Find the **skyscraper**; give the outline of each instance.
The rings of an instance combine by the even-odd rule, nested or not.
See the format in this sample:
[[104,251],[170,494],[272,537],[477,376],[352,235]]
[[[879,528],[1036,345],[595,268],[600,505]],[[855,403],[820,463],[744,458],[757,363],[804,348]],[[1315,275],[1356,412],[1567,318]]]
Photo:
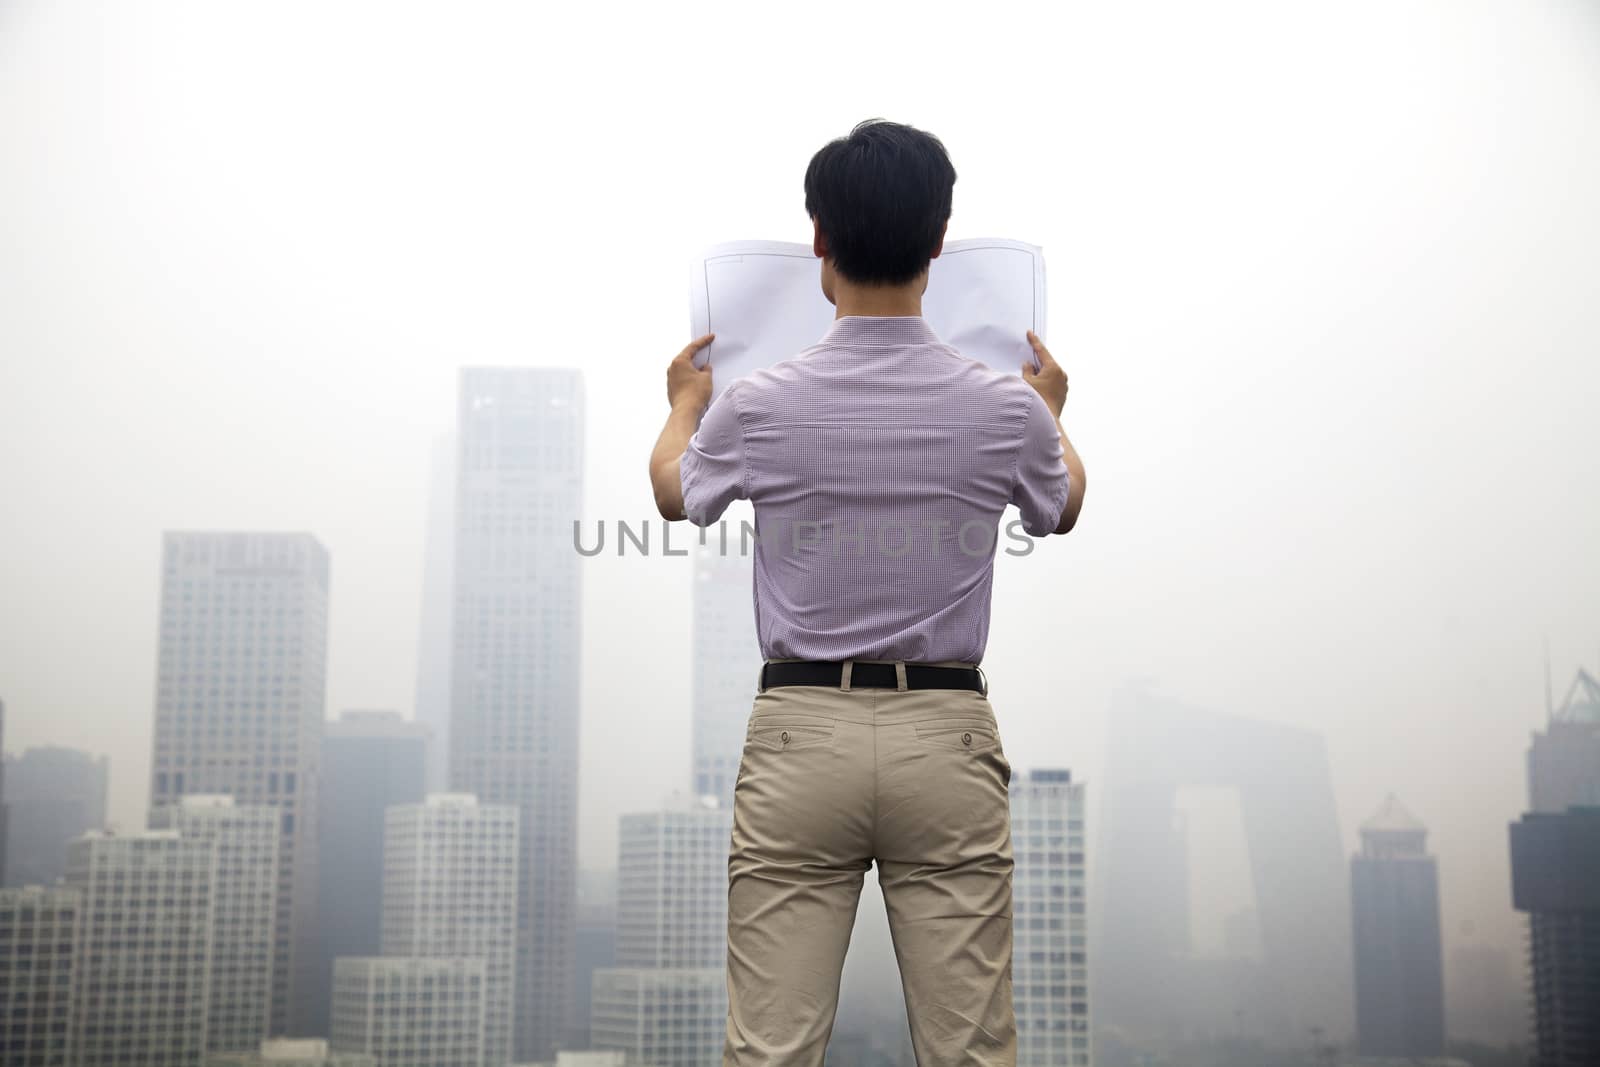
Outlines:
[[1600,1063],[1600,807],[1571,807],[1562,813],[1531,812],[1510,827],[1513,907],[1528,914],[1536,1050],[1531,1061],[1539,1067],[1575,1067]]
[[[1150,1044],[1178,1032],[1238,1033],[1242,1018],[1254,1037],[1298,1046],[1313,1026],[1331,1034],[1348,1032],[1352,1020],[1348,884],[1327,751],[1321,736],[1309,731],[1191,708],[1133,687],[1117,693],[1111,711],[1105,771],[1096,795],[1099,812],[1091,922],[1099,945],[1094,970],[1096,1026],[1115,1027],[1132,1040]],[[1251,981],[1236,984],[1250,999],[1216,995],[1214,970],[1196,958],[1190,926],[1189,851],[1205,844],[1190,841],[1178,817],[1178,790],[1193,786],[1223,787],[1236,796],[1262,954]]]
[[318,878],[318,914],[320,934],[310,1030],[326,1034],[333,962],[339,956],[373,956],[381,952],[383,849],[386,809],[393,805],[419,802],[424,798],[425,758],[430,742],[426,725],[402,719],[396,711],[345,711],[338,721],[326,723],[322,741]]
[[1051,769],[1013,778],[1010,789],[1014,873],[1013,902],[1013,994],[1018,1040],[1018,1067],[1086,1067],[1091,1061],[1087,929],[1087,888],[1084,786],[1071,780],[1070,771]]
[[1363,1056],[1404,1058],[1442,1055],[1444,1044],[1442,957],[1437,864],[1425,851],[1426,828],[1390,794],[1379,810],[1360,827],[1361,851],[1351,859],[1355,996],[1358,1047]]
[[190,794],[153,810],[152,829],[175,829],[183,840],[204,845],[212,849],[212,927],[207,949],[206,992],[207,1012],[205,1049],[208,1053],[256,1050],[267,1035],[270,1019],[279,830],[277,809],[267,806],[237,806],[229,796]]
[[520,813],[516,1056],[524,1060],[551,1059],[569,1009],[574,949],[577,843],[577,764],[579,725],[580,558],[572,543],[572,524],[581,516],[583,395],[580,373],[565,369],[465,368],[460,379],[451,675],[450,788],[477,796],[482,803],[513,805]]
[[68,748],[42,747],[26,749],[20,756],[5,756],[5,797],[8,813],[6,885],[52,885],[64,872],[67,844],[87,831],[103,828],[106,822],[108,759]]
[[705,531],[707,543],[695,549],[693,581],[693,789],[698,795],[714,797],[720,805],[730,807],[747,724],[762,660],[755,634],[752,579],[753,556],[742,554],[737,516],[729,516],[726,547],[716,528]]
[[152,809],[171,804],[188,793],[226,794],[242,804],[274,806],[280,810],[280,854],[274,940],[272,1032],[282,1033],[305,1026],[314,989],[317,787],[325,686],[329,565],[327,553],[312,535],[294,533],[170,532],[164,536],[157,690],[151,789]]
[[65,885],[79,894],[80,910],[73,967],[69,1037],[73,1067],[199,1067],[206,1046],[208,1014],[208,950],[214,923],[213,883],[214,847],[208,842],[182,838],[176,829],[125,835],[93,831],[69,844]]
[[597,1049],[615,1049],[660,1067],[702,1067],[719,1059],[726,1027],[726,971],[727,861],[732,825],[731,808],[713,806],[713,797],[686,798],[662,811],[622,816],[619,834],[616,967],[596,969],[593,981],[591,1042]]
[[69,1062],[71,988],[80,894],[71,889],[33,887],[0,889],[0,1058],[9,1067],[65,1067]]
[[447,959],[366,957],[337,959],[334,972],[330,1046],[337,1053],[367,1053],[382,1067],[486,1067],[483,1049],[485,1019],[483,958]]
[[516,951],[518,810],[507,805],[481,805],[471,796],[432,793],[424,802],[389,808],[384,839],[384,859],[382,953],[387,958],[477,959],[482,961],[483,1067],[502,1067],[511,1060]]

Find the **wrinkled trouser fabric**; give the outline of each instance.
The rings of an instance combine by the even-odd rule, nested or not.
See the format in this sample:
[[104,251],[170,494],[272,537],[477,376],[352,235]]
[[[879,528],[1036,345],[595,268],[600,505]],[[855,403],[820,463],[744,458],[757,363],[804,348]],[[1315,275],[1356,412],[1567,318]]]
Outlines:
[[919,1067],[1014,1067],[1017,1048],[1012,1000],[1012,857],[1008,790],[1011,774],[988,697],[965,690],[900,690],[783,686],[756,695],[738,772],[729,863],[728,966],[729,1009],[723,1067],[822,1067],[836,1011],[840,977],[865,872],[876,861]]

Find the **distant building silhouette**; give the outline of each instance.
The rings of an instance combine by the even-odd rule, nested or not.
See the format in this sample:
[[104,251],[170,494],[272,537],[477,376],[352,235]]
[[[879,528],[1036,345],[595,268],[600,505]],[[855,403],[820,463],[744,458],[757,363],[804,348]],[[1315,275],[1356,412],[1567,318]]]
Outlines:
[[268,1034],[272,1001],[272,965],[278,883],[279,812],[271,806],[236,806],[231,796],[190,794],[152,811],[152,828],[176,830],[184,841],[206,845],[213,849],[211,926],[205,971],[206,1053],[256,1050]]
[[[1348,1032],[1352,1021],[1348,883],[1328,761],[1322,737],[1306,730],[1195,710],[1135,688],[1119,692],[1113,701],[1095,857],[1093,920],[1098,947],[1092,972],[1096,1022],[1135,1042],[1161,1041],[1182,1034],[1235,1034],[1243,1023],[1258,1036],[1300,1047],[1312,1026],[1334,1035]],[[1227,973],[1194,956],[1189,929],[1188,850],[1203,843],[1187,841],[1177,811],[1177,793],[1183,786],[1222,786],[1237,789],[1260,935],[1260,961],[1224,961]]]
[[70,1040],[72,1067],[199,1067],[206,1047],[208,1014],[207,979],[208,952],[215,919],[214,885],[215,847],[209,842],[182,837],[176,829],[122,835],[94,830],[69,844],[65,885],[79,894],[80,908],[72,975]]
[[4,787],[8,812],[6,885],[53,885],[64,873],[68,842],[88,831],[103,828],[106,824],[108,760],[69,748],[42,747],[25,750],[20,756],[5,756]]
[[438,436],[432,448],[424,539],[422,594],[417,643],[417,668],[414,697],[414,719],[429,731],[425,792],[442,792],[449,787],[448,755],[451,702],[451,659],[454,550],[454,527],[456,507],[457,437],[453,432]]
[[520,814],[516,1057],[524,1061],[552,1058],[570,1013],[576,911],[581,559],[572,542],[572,525],[581,512],[584,389],[580,372],[569,369],[468,367],[460,373],[452,610],[451,711],[449,729],[450,788],[488,804],[516,806]]
[[1528,915],[1535,1031],[1534,1067],[1573,1067],[1600,1063],[1600,807],[1573,807],[1562,813],[1530,812],[1511,827],[1511,858],[1514,907]]
[[324,547],[305,533],[167,532],[163,540],[155,722],[150,796],[152,809],[173,804],[189,793],[229,795],[241,804],[273,806],[280,811],[279,903],[274,944],[272,1033],[298,1031],[309,1018],[316,958],[316,878],[319,764],[326,680],[329,559]]
[[371,956],[381,953],[383,846],[386,810],[391,806],[419,802],[424,798],[429,727],[403,719],[396,711],[345,710],[338,721],[325,724],[322,744],[318,880],[320,934],[310,1032],[327,1033],[333,962],[339,956]]
[[1529,1036],[1527,992],[1522,962],[1512,949],[1498,944],[1466,943],[1456,945],[1449,954],[1445,980],[1447,1037],[1453,1040],[1465,1040],[1493,1046],[1526,1045]]
[[0,889],[0,1061],[8,1067],[64,1067],[71,1062],[69,1046],[73,965],[81,894],[71,889],[35,887]]
[[1014,865],[1013,908],[1013,994],[1018,1040],[1017,1067],[1087,1067],[1092,1062],[1088,973],[1085,799],[1083,784],[1072,782],[1068,770],[1038,770],[1013,778],[1010,785],[1011,831]]
[[1443,983],[1437,864],[1425,851],[1426,828],[1390,794],[1380,809],[1360,827],[1361,851],[1351,859],[1351,881],[1356,1019],[1359,1052],[1366,1057],[1436,1057],[1444,1051]]
[[1531,811],[1562,813],[1572,806],[1600,806],[1600,683],[1586,671],[1580,669],[1560,705],[1552,709],[1545,731],[1535,734],[1527,755],[1528,785]]
[[615,966],[617,871],[610,868],[580,871],[576,936],[576,960],[572,1017],[568,1029],[567,1045],[572,1049],[586,1048],[590,1043],[590,1029],[593,977],[597,970]]

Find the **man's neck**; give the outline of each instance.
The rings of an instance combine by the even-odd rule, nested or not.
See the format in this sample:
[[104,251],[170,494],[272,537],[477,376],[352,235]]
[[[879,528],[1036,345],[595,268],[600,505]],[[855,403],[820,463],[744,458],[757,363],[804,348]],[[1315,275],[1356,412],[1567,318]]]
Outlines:
[[922,316],[921,302],[923,285],[921,281],[899,286],[859,286],[837,280],[835,291],[836,318],[852,315],[863,316]]

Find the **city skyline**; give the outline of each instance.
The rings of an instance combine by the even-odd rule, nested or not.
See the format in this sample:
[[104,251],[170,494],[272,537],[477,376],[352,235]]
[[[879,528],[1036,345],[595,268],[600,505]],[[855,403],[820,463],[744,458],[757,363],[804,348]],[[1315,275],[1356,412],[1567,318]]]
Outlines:
[[[436,728],[431,790],[468,785],[442,768],[475,667],[536,675],[505,701],[530,712],[514,742],[548,830],[523,931],[545,937],[542,1035],[587,1023],[560,1004],[578,961],[576,889],[615,870],[626,815],[660,810],[702,754],[705,785],[726,789],[728,728],[702,693],[746,686],[735,658],[697,674],[697,557],[573,553],[570,526],[652,519],[644,462],[663,412],[662,368],[687,339],[686,267],[705,244],[736,238],[809,239],[800,183],[810,153],[869,114],[909,121],[941,136],[959,173],[949,239],[1004,235],[1042,246],[1049,266],[1046,342],[1072,378],[1063,418],[1097,485],[1072,537],[997,563],[986,672],[1005,745],[1017,768],[1069,768],[1086,795],[1090,882],[1115,867],[1119,715],[1148,697],[1320,745],[1315,827],[1286,845],[1323,875],[1262,862],[1249,787],[1191,766],[1162,785],[1148,823],[1173,849],[1120,882],[1153,901],[1155,921],[1133,932],[1177,956],[1207,1020],[1250,1033],[1282,990],[1262,977],[1287,925],[1271,895],[1295,877],[1347,888],[1361,823],[1390,791],[1425,817],[1437,878],[1447,1037],[1512,1035],[1527,1015],[1494,1015],[1526,970],[1525,934],[1543,908],[1516,908],[1509,826],[1546,833],[1571,790],[1569,730],[1552,726],[1578,669],[1600,678],[1600,420],[1600,304],[1593,296],[1600,209],[1600,17],[1587,5],[1450,4],[1021,6],[929,20],[866,7],[851,12],[856,35],[897,42],[848,79],[779,78],[838,48],[837,21],[651,7],[622,35],[609,10],[492,4],[469,12],[357,0],[320,10],[216,4],[67,5],[16,0],[0,22],[0,502],[0,672],[9,857],[46,801],[17,767],[71,751],[89,764],[85,809],[123,841],[142,836],[174,785],[261,801],[274,772],[291,860],[323,852],[305,836],[323,784],[309,739],[341,708],[389,708]],[[243,708],[179,708],[236,673],[190,653],[277,645],[193,616],[189,643],[164,638],[167,534],[245,535],[318,546],[327,558],[322,633],[301,633],[303,693],[274,708],[301,725],[240,767]],[[467,517],[550,528],[549,574],[513,562],[534,539],[490,538],[491,569],[458,573],[458,464],[462,369],[582,373],[584,422],[569,459],[582,492]],[[478,626],[460,591],[507,576],[553,582],[526,661],[453,641]],[[481,1002],[483,976],[376,965],[346,974],[377,1019],[386,982],[447,981]],[[313,920],[286,892],[277,946],[279,1020]],[[683,57],[762,61],[751,89],[709,93]],[[1127,996],[1177,987],[1172,972],[1091,995],[1095,1026],[1114,1025]],[[1354,962],[1314,964],[1333,1016],[1353,1017]],[[73,828],[37,819],[44,880],[64,871]],[[970,77],[930,77],[926,57],[961,57]],[[1349,900],[1316,907],[1348,933]],[[312,864],[289,862],[282,876],[314,886]],[[605,953],[598,908],[583,944]]]

